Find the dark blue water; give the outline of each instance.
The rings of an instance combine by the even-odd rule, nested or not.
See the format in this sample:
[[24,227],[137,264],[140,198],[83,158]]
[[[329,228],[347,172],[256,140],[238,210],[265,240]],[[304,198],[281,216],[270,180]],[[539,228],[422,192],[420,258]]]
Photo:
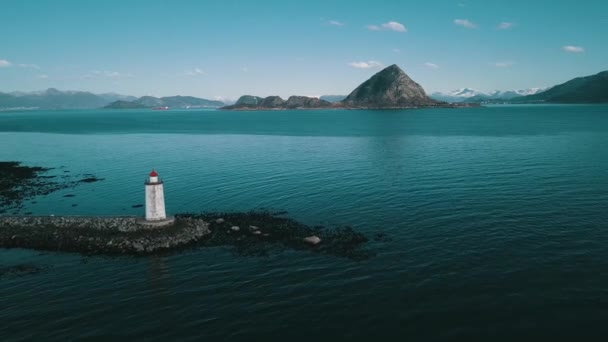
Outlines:
[[152,167],[164,178],[168,212],[270,208],[288,211],[290,216],[309,224],[349,225],[365,234],[386,233],[391,241],[371,241],[367,247],[378,255],[362,262],[311,253],[279,250],[264,258],[235,256],[229,248],[208,248],[165,257],[138,259],[95,258],[21,250],[0,250],[0,267],[28,263],[47,267],[39,274],[0,277],[0,340],[5,341],[86,339],[205,340],[334,340],[343,338],[392,340],[503,339],[527,338],[548,339],[600,338],[607,334],[608,304],[608,106],[507,106],[482,108],[393,111],[290,111],[268,112],[172,111],[75,111],[0,113],[0,160],[18,160],[30,165],[65,167],[50,172],[92,173],[106,180],[54,193],[27,203],[25,210],[37,215],[143,215],[142,209],[130,206],[143,203],[143,179]]

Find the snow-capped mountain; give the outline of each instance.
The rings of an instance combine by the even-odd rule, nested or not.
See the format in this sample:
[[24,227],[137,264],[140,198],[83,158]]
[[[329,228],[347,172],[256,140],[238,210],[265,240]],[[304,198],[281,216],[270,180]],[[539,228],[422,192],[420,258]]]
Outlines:
[[471,88],[462,88],[447,93],[437,92],[430,94],[430,97],[436,100],[448,102],[461,102],[468,98],[480,95],[487,95],[484,93]]
[[480,102],[490,100],[506,100],[521,96],[532,95],[546,90],[547,88],[538,88],[534,88],[502,91],[500,90],[496,90],[489,92],[484,92],[469,88],[462,88],[447,93],[435,92],[430,95],[431,98],[441,101],[450,102]]

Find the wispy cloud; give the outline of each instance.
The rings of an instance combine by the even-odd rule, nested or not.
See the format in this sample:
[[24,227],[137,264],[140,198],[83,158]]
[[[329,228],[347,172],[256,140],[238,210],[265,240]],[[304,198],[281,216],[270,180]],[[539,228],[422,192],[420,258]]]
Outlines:
[[502,22],[498,25],[498,29],[505,30],[512,28],[514,24],[510,22]]
[[48,79],[49,77],[49,76],[45,74],[42,74],[38,76],[40,79]]
[[0,67],[9,67],[13,64],[8,61],[9,60],[0,59]]
[[132,75],[130,74],[124,74],[116,71],[100,70],[94,70],[88,74],[84,75],[84,78],[110,78],[115,79],[127,77],[132,77]]
[[398,22],[394,21],[389,21],[389,22],[379,25],[369,25],[366,27],[370,30],[375,31],[387,30],[389,31],[402,32],[407,32],[407,28],[402,24]]
[[425,66],[431,69],[438,69],[439,67],[439,65],[429,62],[425,62],[427,63],[424,63],[424,67]]
[[194,69],[184,72],[184,75],[189,76],[195,76],[204,75],[205,73],[202,69],[198,68],[194,68]]
[[399,54],[401,53],[401,50],[397,48],[394,48],[393,51],[394,53]]
[[40,67],[38,65],[34,64],[17,64],[18,67],[23,68],[29,68],[33,69],[40,70]]
[[328,23],[329,25],[341,27],[346,25],[344,23],[337,20],[329,20]]
[[454,22],[454,24],[465,27],[465,28],[474,29],[478,26],[467,19],[455,19]]
[[508,68],[513,66],[515,64],[512,62],[496,62],[494,63],[490,63],[490,65],[495,67],[502,68]]
[[360,69],[364,69],[379,68],[383,66],[384,65],[380,62],[376,61],[362,61],[358,62],[354,62],[348,63],[348,65],[354,68]]
[[583,47],[579,46],[574,46],[569,45],[561,47],[563,50],[570,53],[582,53],[585,51]]

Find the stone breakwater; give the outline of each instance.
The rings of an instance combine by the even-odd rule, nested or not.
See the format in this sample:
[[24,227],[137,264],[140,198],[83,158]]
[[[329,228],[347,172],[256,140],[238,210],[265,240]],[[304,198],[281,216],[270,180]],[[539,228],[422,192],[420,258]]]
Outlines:
[[[87,255],[145,255],[160,254],[198,247],[230,247],[235,254],[242,256],[266,256],[273,250],[287,249],[307,251],[357,260],[365,260],[376,254],[364,247],[369,238],[349,227],[326,228],[322,226],[309,226],[287,217],[284,213],[256,212],[247,212],[208,213],[198,214],[177,214],[170,225],[154,226],[142,223],[142,219],[137,217],[84,217],[72,216],[58,217],[0,216],[0,248],[26,248],[53,251],[75,252]],[[387,239],[382,233],[377,233],[373,240],[381,242]]]
[[171,226],[153,227],[141,224],[141,219],[136,217],[81,217],[75,216],[59,217],[50,217],[0,217],[0,248],[26,248],[55,251],[76,252],[84,254],[135,255],[158,254],[186,247],[204,238],[210,234],[209,224],[202,219],[187,217],[177,218]]

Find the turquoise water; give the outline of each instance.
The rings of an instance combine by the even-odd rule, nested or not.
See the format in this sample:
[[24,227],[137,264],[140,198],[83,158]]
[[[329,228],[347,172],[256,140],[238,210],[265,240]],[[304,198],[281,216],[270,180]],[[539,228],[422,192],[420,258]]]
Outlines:
[[366,234],[386,233],[391,241],[373,241],[367,246],[378,255],[362,262],[296,251],[276,251],[266,258],[237,257],[227,248],[207,248],[166,257],[138,259],[95,258],[21,250],[0,250],[0,266],[30,262],[47,268],[39,274],[0,278],[0,340],[63,340],[67,338],[171,340],[328,340],[342,338],[398,340],[437,340],[461,338],[513,339],[517,337],[554,338],[600,337],[608,332],[608,238],[608,106],[499,106],[482,108],[393,111],[287,111],[258,112],[184,111],[65,111],[0,113],[0,160],[17,160],[29,164],[59,168],[50,172],[92,173],[105,180],[37,198],[22,210],[37,215],[143,215],[143,209],[130,206],[143,203],[143,180],[152,167],[164,178],[168,212],[265,209],[287,210],[290,216],[309,224],[348,225]]

